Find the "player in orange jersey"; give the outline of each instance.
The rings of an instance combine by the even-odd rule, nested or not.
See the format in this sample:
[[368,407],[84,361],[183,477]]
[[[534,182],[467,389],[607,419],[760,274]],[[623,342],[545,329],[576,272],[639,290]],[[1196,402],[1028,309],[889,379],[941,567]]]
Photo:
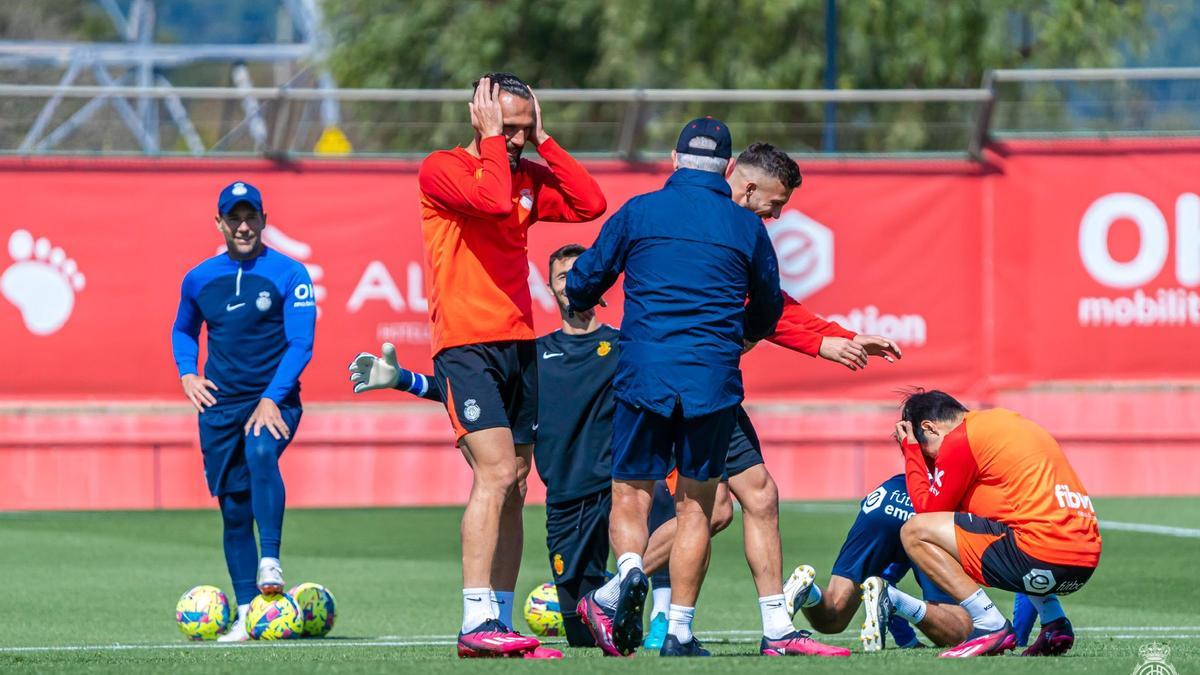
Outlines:
[[[907,396],[894,435],[905,455],[907,489],[916,514],[901,529],[902,544],[910,559],[942,589],[959,602],[972,618],[973,631],[964,642],[940,655],[946,658],[998,654],[1016,647],[1016,636],[1010,623],[999,611],[980,585],[1026,594],[1039,610],[1047,594],[1067,594],[1081,588],[1092,575],[1101,555],[1101,541],[1095,512],[1087,492],[1053,437],[1044,428],[1012,411],[1000,408],[972,412],[943,391],[920,391]],[[1074,634],[1064,618],[1061,626],[1043,624],[1043,632],[1057,630],[1063,642]]]
[[[521,515],[537,420],[537,358],[528,280],[527,229],[538,220],[573,222],[593,220],[604,213],[607,204],[594,178],[544,131],[539,103],[530,88],[513,74],[491,73],[478,80],[470,109],[475,136],[469,146],[431,153],[420,166],[419,182],[435,381],[449,414],[461,450],[475,475],[462,523],[464,617],[458,646],[460,656],[561,656],[498,621],[499,605],[512,602],[523,544]],[[520,159],[525,143],[533,143],[546,165]]]

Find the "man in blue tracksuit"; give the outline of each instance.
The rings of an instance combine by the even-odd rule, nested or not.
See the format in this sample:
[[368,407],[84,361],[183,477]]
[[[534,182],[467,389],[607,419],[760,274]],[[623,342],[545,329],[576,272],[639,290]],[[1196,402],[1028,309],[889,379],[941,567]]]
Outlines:
[[[185,394],[199,412],[199,433],[208,488],[219,501],[224,524],[224,550],[238,608],[238,620],[221,641],[247,640],[244,618],[255,593],[282,593],[284,582],[279,560],[285,493],[278,462],[301,418],[299,377],[312,355],[316,307],[311,281],[303,264],[264,246],[261,236],[266,224],[260,191],[248,183],[234,182],[219,193],[216,225],[225,238],[227,251],[201,263],[186,274],[172,334],[173,353]],[[208,326],[207,357],[202,377],[197,370],[200,324]],[[261,559],[253,530],[257,523],[261,545]]]
[[590,311],[624,271],[625,304],[617,372],[614,380],[613,481],[610,539],[618,558],[620,594],[614,603],[591,602],[585,620],[592,626],[611,626],[612,642],[620,653],[631,654],[642,641],[642,609],[648,587],[641,560],[648,541],[647,520],[655,480],[664,479],[674,465],[678,469],[677,530],[670,557],[672,592],[668,634],[659,653],[665,656],[707,655],[690,633],[695,603],[705,574],[710,543],[709,520],[743,392],[739,360],[745,345],[771,335],[783,309],[777,261],[764,225],[754,213],[736,204],[724,176],[731,157],[732,140],[727,125],[711,118],[699,118],[685,125],[672,156],[675,171],[661,190],[633,198],[605,223],[594,245],[580,257],[568,275],[566,291],[573,312]]

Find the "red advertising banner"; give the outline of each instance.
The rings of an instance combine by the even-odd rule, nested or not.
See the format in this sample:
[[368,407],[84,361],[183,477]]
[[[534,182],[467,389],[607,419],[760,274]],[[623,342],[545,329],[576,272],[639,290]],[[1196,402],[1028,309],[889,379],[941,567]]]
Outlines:
[[1022,144],[1004,148],[1004,175],[995,179],[983,209],[985,236],[991,243],[992,291],[994,298],[995,371],[1002,381],[1190,379],[1200,378],[1200,356],[1190,347],[1200,333],[1200,190],[1200,144],[1182,141],[1151,143],[1142,142]]
[[[805,181],[779,219],[768,223],[786,290],[813,310],[860,332],[893,336],[905,351],[898,365],[875,361],[861,373],[764,343],[743,359],[750,409],[784,498],[854,498],[901,467],[889,434],[898,389],[912,385],[946,389],[975,404],[1010,406],[1039,421],[1061,440],[1093,494],[1195,494],[1197,406],[1200,359],[1189,347],[1200,328],[1200,198],[1191,178],[1200,174],[1200,140],[1163,142],[1015,144],[998,147],[987,165],[841,162],[804,163]],[[184,274],[223,244],[213,221],[217,191],[235,179],[261,187],[269,220],[266,242],[309,266],[319,306],[315,355],[301,382],[309,411],[283,466],[299,506],[342,506],[459,503],[470,483],[442,410],[398,394],[354,397],[345,370],[352,356],[391,340],[407,367],[430,369],[429,336],[414,162],[306,163],[0,159],[0,242],[0,509],[189,507],[209,504],[198,467],[194,415],[186,413],[170,350],[170,331]],[[547,254],[564,242],[590,243],[601,225],[537,223],[530,233],[529,278],[539,333],[559,327],[557,308],[545,284]],[[661,186],[668,167],[591,164],[613,211],[632,196]],[[600,318],[619,326],[621,297],[615,288]],[[804,399],[801,405],[775,406],[778,399]],[[1131,468],[1126,458],[1135,449],[1141,462]]]
[[[1170,145],[1069,146],[1049,151],[1035,145],[1006,148],[991,167],[829,163],[805,166],[806,180],[779,220],[767,224],[778,251],[783,288],[815,311],[858,331],[897,338],[906,355],[896,366],[875,361],[861,374],[765,344],[744,359],[749,399],[891,399],[896,388],[918,384],[981,397],[998,385],[1042,380],[1200,378],[1200,356],[1166,347],[1200,328],[1200,200],[1190,182],[1200,167],[1200,146]],[[345,367],[353,355],[391,340],[408,367],[429,369],[427,306],[414,163],[277,164],[264,162],[87,161],[11,160],[0,164],[0,195],[7,206],[0,230],[8,254],[0,259],[0,397],[15,399],[179,399],[168,337],[184,273],[223,244],[213,222],[217,190],[234,179],[253,182],[263,190],[269,224],[267,243],[309,266],[320,308],[314,359],[302,378],[306,401],[352,400]],[[601,224],[536,224],[530,234],[530,284],[540,333],[559,326],[556,304],[545,285],[547,254],[565,242],[591,243]],[[666,167],[594,164],[612,211],[633,195],[658,188],[667,176]],[[601,319],[620,325],[619,288]]]
[[[12,162],[0,166],[0,191],[9,207],[0,234],[9,249],[0,281],[6,302],[0,302],[0,391],[10,398],[171,398],[180,396],[168,339],[186,270],[217,252],[223,241],[213,222],[217,191],[233,179],[252,182],[263,190],[269,225],[264,240],[310,267],[320,310],[314,358],[301,380],[307,401],[352,399],[345,366],[356,353],[393,341],[404,364],[421,370],[431,367],[415,164],[281,166],[254,162],[228,164]],[[772,346],[761,347],[746,359],[747,380],[752,396],[829,398],[885,392],[907,383],[931,383],[961,391],[977,379],[979,277],[974,266],[962,264],[945,270],[936,289],[906,276],[919,255],[965,261],[978,246],[978,230],[966,226],[977,208],[978,183],[967,171],[913,177],[902,173],[825,175],[809,181],[770,230],[779,250],[783,285],[794,296],[857,331],[893,335],[908,352],[902,369],[875,364],[861,375]],[[567,242],[591,243],[599,222],[579,225],[540,223],[530,231],[530,281],[539,332],[550,332],[560,325],[555,303],[545,284],[548,252]],[[613,210],[632,195],[659,188],[667,176],[665,167],[633,172],[621,164],[594,168]],[[46,363],[68,360],[70,379],[48,377]],[[620,324],[619,289],[601,319]]]

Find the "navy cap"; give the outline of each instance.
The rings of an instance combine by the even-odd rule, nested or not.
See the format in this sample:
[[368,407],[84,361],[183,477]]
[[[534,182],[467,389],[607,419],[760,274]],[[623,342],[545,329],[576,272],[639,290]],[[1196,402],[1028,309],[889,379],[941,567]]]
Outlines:
[[[692,120],[683,129],[679,137],[676,148],[677,153],[714,157],[728,159],[732,157],[732,141],[730,132],[727,125],[722,122],[711,117],[704,117]],[[708,137],[716,141],[716,149],[706,149],[689,147],[689,141],[698,136]]]
[[238,181],[226,186],[221,192],[218,199],[218,214],[224,215],[231,212],[238,203],[245,202],[258,212],[263,212],[262,196],[259,190],[249,183]]

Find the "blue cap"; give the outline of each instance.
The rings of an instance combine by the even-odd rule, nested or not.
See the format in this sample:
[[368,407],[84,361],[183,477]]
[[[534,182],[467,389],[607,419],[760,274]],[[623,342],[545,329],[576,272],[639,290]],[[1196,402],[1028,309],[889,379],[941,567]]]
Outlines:
[[[732,140],[728,126],[722,122],[711,117],[705,117],[692,120],[684,127],[679,137],[676,148],[677,153],[714,157],[728,159],[732,157]],[[716,149],[705,149],[689,147],[689,141],[698,136],[705,136],[716,141]]]
[[239,202],[245,202],[258,212],[263,212],[262,196],[259,190],[249,183],[238,181],[226,186],[221,192],[218,199],[218,214],[228,214]]

